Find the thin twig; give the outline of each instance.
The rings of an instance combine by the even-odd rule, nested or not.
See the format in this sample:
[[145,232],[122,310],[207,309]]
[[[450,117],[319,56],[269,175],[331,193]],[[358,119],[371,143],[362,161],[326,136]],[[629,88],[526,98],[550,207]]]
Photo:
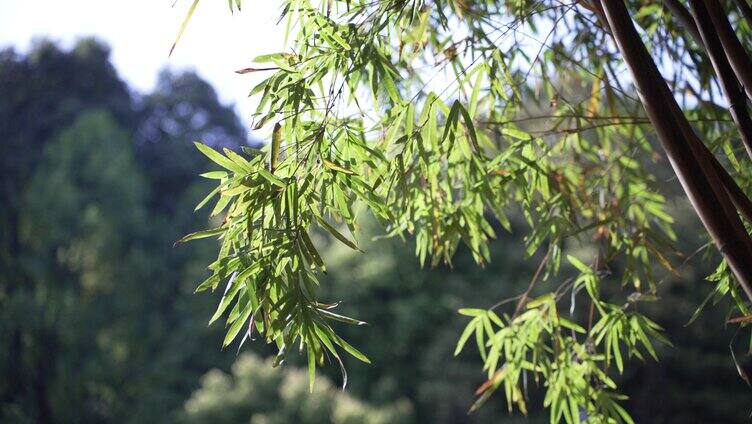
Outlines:
[[527,301],[530,294],[538,280],[540,275],[545,267],[546,263],[547,263],[550,256],[550,248],[549,250],[541,261],[527,288],[523,293],[520,298],[514,311],[513,318],[517,316]]

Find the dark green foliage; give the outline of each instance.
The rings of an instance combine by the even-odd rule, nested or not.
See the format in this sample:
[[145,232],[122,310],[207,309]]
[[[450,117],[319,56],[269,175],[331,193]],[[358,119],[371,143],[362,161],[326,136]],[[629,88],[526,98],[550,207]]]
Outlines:
[[[133,365],[134,351],[139,348],[128,341],[135,336],[127,333],[131,328],[106,318],[109,312],[125,318],[136,303],[128,286],[149,279],[148,268],[139,265],[147,256],[141,241],[146,235],[144,225],[146,214],[143,178],[136,166],[131,142],[106,112],[86,112],[46,147],[38,169],[25,194],[21,222],[21,241],[28,250],[25,272],[35,288],[31,302],[15,313],[27,315],[20,330],[45,348],[38,353],[55,356],[49,358],[24,355],[20,358],[24,369],[39,380],[51,414],[70,422],[80,419],[80,412],[91,418],[106,418],[97,411],[117,410],[121,407],[113,392],[113,382],[123,380]],[[72,408],[83,399],[98,407],[79,412]],[[131,232],[122,232],[121,228],[131,228]]]
[[18,235],[20,202],[26,184],[31,178],[46,145],[58,131],[70,124],[83,109],[104,108],[114,115],[121,124],[132,124],[131,100],[126,86],[118,77],[108,59],[109,48],[91,39],[82,40],[71,52],[61,51],[56,45],[48,41],[39,41],[28,55],[22,56],[11,48],[0,51],[0,118],[0,179],[2,183],[0,190],[0,220],[0,263],[4,271],[0,275],[4,284],[15,284],[15,260],[21,248]]
[[[2,99],[3,159],[13,166],[3,167],[4,199],[2,231],[6,234],[0,296],[2,303],[2,339],[8,341],[1,353],[0,399],[3,415],[34,421],[165,421],[195,386],[199,376],[211,365],[229,364],[232,358],[200,346],[213,344],[213,332],[195,312],[207,313],[210,300],[187,296],[193,291],[190,282],[204,274],[194,261],[205,257],[206,248],[171,249],[178,236],[204,221],[191,213],[175,215],[170,211],[192,204],[205,188],[193,175],[208,164],[187,154],[191,137],[221,136],[224,142],[237,147],[244,139],[244,132],[233,112],[219,103],[212,88],[192,74],[163,76],[158,93],[144,98],[136,104],[110,65],[107,48],[93,41],[83,41],[68,53],[44,41],[25,57],[9,51],[3,53],[1,84],[8,89]],[[171,139],[147,138],[145,129],[153,122],[185,122],[198,111],[206,121],[198,125],[173,125]],[[185,160],[190,168],[179,166]]]

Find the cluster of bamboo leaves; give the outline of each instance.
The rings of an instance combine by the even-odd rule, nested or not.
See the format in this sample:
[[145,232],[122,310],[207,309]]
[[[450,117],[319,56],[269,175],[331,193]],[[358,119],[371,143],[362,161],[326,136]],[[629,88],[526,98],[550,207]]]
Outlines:
[[623,373],[625,356],[643,359],[645,352],[657,360],[657,356],[652,339],[670,344],[661,333],[661,327],[631,307],[633,302],[641,301],[642,295],[633,296],[627,304],[619,306],[603,301],[599,292],[600,278],[597,272],[571,255],[567,260],[581,273],[572,283],[572,297],[584,288],[600,318],[588,329],[562,315],[557,307],[561,292],[549,293],[526,303],[523,311],[519,309],[511,316],[499,317],[494,310],[472,309],[461,309],[459,313],[472,317],[460,338],[454,355],[459,354],[470,337],[474,335],[478,350],[485,363],[488,381],[475,392],[479,396],[471,410],[478,409],[498,388],[503,388],[510,410],[515,406],[523,413],[527,412],[526,393],[530,378],[537,384],[542,380],[546,389],[544,406],[549,407],[551,422],[581,422],[633,422],[627,411],[618,402],[627,398],[616,392],[616,383],[607,373],[612,364]]
[[[362,213],[371,213],[383,223],[386,235],[411,239],[421,264],[448,264],[459,247],[467,248],[481,267],[489,260],[488,242],[500,230],[511,231],[510,214],[523,217],[529,230],[525,247],[530,257],[541,258],[539,284],[550,293],[529,302],[527,292],[520,297],[515,311],[497,313],[492,309],[461,309],[472,318],[459,340],[457,354],[473,334],[489,380],[479,389],[477,407],[501,388],[509,406],[527,412],[527,385],[544,386],[552,422],[633,422],[620,403],[624,399],[610,375],[623,371],[626,357],[657,357],[654,342],[668,343],[657,324],[638,312],[637,303],[657,300],[658,273],[674,272],[672,221],[654,171],[657,159],[638,103],[619,78],[622,69],[605,34],[594,29],[586,11],[564,2],[437,0],[280,0],[291,44],[287,51],[260,56],[246,72],[271,72],[250,94],[261,96],[253,127],[273,127],[272,142],[261,150],[218,151],[197,142],[197,147],[222,169],[202,175],[217,181],[217,186],[197,208],[212,202],[211,215],[222,217],[221,226],[185,236],[184,241],[214,236],[222,242],[217,260],[208,267],[213,274],[197,288],[225,292],[212,321],[225,319],[227,346],[239,337],[241,345],[255,334],[278,346],[277,364],[295,349],[307,355],[312,385],[316,367],[334,359],[344,370],[343,351],[367,363],[367,357],[336,334],[337,325],[363,323],[336,313],[336,300],[319,300],[316,292],[327,262],[318,252],[315,234],[328,233],[332,239],[358,251],[357,230]],[[591,246],[589,257],[564,261],[569,280],[560,273],[565,248],[577,244]],[[723,265],[717,275],[719,297],[735,287]],[[727,139],[719,141],[733,158],[733,147]],[[562,299],[572,302],[570,311],[560,309]],[[722,135],[723,123],[706,129]],[[240,9],[240,1],[229,1],[230,10]],[[659,31],[649,25],[646,38]]]

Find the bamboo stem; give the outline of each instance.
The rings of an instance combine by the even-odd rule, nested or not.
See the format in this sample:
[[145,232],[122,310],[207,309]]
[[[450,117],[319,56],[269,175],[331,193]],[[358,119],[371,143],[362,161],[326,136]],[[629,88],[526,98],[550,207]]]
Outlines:
[[647,51],[634,26],[625,4],[620,0],[610,0],[599,2],[618,48],[630,70],[647,115],[653,124],[675,172],[699,217],[728,263],[748,297],[752,301],[752,242],[743,225],[715,167],[701,147],[692,141],[693,131],[670,92],[654,61]]
[[707,9],[703,0],[690,0],[693,16],[703,42],[719,80],[730,107],[730,113],[738,129],[742,142],[749,157],[752,158],[752,119],[749,114],[746,99],[730,64],[726,56],[721,42],[715,30]]
[[735,3],[740,10],[742,15],[746,20],[749,26],[752,27],[752,8],[746,0],[734,0]]
[[699,45],[703,46],[703,40],[692,15],[682,3],[677,0],[663,0],[663,3],[670,12],[676,17],[679,22],[692,36],[695,42]]
[[738,39],[725,14],[725,10],[718,0],[703,0],[705,6],[714,28],[723,47],[723,50],[726,55],[735,74],[743,86],[748,98],[752,99],[752,61],[744,47]]

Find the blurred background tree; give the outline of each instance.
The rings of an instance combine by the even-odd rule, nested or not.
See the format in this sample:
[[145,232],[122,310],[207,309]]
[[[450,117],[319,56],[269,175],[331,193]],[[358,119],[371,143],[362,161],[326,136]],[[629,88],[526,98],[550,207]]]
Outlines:
[[2,332],[2,390],[3,416],[32,422],[167,421],[208,367],[230,364],[232,357],[202,346],[215,345],[216,329],[208,329],[196,311],[210,312],[210,300],[190,296],[193,281],[204,273],[196,259],[207,258],[208,246],[171,249],[176,238],[205,221],[191,213],[174,214],[172,208],[189,207],[206,187],[194,174],[208,163],[186,150],[192,138],[214,138],[229,146],[247,142],[245,132],[231,108],[221,105],[211,87],[193,74],[164,74],[155,93],[144,97],[130,91],[109,64],[109,48],[94,40],[83,40],[67,52],[44,40],[25,56],[10,50],[3,51],[0,68],[3,149],[3,191]]
[[336,387],[326,378],[309,393],[307,371],[290,368],[273,368],[271,359],[264,361],[252,354],[242,354],[233,365],[231,376],[215,369],[202,377],[201,386],[186,403],[182,422],[194,424],[207,423],[226,424],[249,422],[253,424],[279,424],[290,423],[311,424],[322,423],[345,424],[398,424],[412,422],[412,409],[410,403],[404,399],[379,407],[374,407],[359,401]]
[[[143,95],[130,90],[111,66],[108,48],[95,40],[83,40],[69,50],[42,40],[27,54],[5,49],[0,55],[0,119],[2,190],[0,219],[0,422],[305,422],[419,422],[434,423],[546,421],[545,416],[510,417],[500,396],[473,415],[467,415],[474,389],[483,381],[480,358],[471,350],[452,358],[457,337],[467,320],[455,312],[466,304],[489,308],[497,300],[521,292],[535,264],[523,260],[521,218],[512,216],[513,230],[491,243],[492,260],[484,271],[476,266],[470,253],[460,249],[452,267],[423,271],[412,254],[412,245],[393,240],[368,241],[382,231],[370,220],[364,229],[365,257],[320,237],[316,242],[331,261],[321,297],[342,300],[341,310],[368,321],[369,328],[343,328],[343,335],[371,357],[372,366],[345,357],[350,377],[346,393],[338,390],[342,380],[336,367],[327,368],[328,379],[318,379],[314,394],[307,394],[307,379],[296,363],[274,370],[260,357],[271,353],[262,343],[247,342],[242,350],[255,350],[254,356],[219,349],[223,337],[221,325],[205,326],[219,298],[192,294],[216,248],[210,241],[171,248],[179,236],[206,225],[204,215],[189,212],[211,185],[195,177],[210,166],[189,142],[198,138],[220,147],[254,144],[230,108],[221,104],[210,86],[193,73],[164,73],[155,92]],[[744,383],[736,373],[726,348],[732,335],[723,328],[724,308],[710,309],[690,326],[683,327],[713,285],[700,281],[711,272],[699,262],[680,268],[681,275],[668,277],[661,286],[662,303],[649,313],[666,328],[677,348],[661,350],[661,364],[633,362],[619,384],[631,398],[628,407],[638,422],[747,422],[750,406]],[[700,246],[699,225],[683,201],[669,201],[682,245]]]

